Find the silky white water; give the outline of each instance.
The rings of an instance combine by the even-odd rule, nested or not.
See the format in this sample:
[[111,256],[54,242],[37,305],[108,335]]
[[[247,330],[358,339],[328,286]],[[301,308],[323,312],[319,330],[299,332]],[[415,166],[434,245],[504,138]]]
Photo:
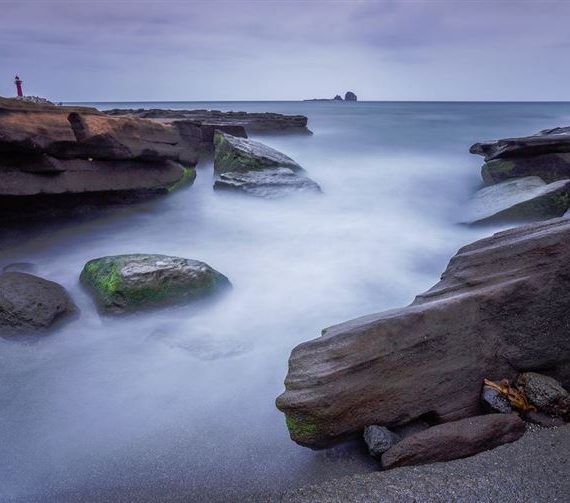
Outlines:
[[[0,500],[26,501],[142,499],[239,499],[242,494],[293,487],[341,475],[374,470],[375,466],[358,443],[316,453],[290,442],[282,414],[275,408],[274,399],[282,390],[290,350],[298,343],[319,336],[321,329],[351,318],[407,304],[438,280],[449,259],[460,247],[498,229],[458,226],[466,201],[480,183],[480,158],[467,153],[474,141],[532,133],[542,128],[566,125],[570,104],[258,102],[254,103],[176,103],[96,104],[100,108],[126,107],[203,108],[307,114],[314,135],[267,136],[259,139],[296,159],[323,188],[323,194],[268,200],[212,191],[212,160],[201,162],[195,184],[167,197],[121,208],[109,208],[92,216],[2,233],[0,268],[14,263],[65,286],[80,309],[80,315],[48,336],[28,339],[0,339]],[[159,253],[203,260],[230,278],[234,289],[216,302],[161,309],[124,317],[101,316],[79,282],[79,274],[87,259],[123,253]]]

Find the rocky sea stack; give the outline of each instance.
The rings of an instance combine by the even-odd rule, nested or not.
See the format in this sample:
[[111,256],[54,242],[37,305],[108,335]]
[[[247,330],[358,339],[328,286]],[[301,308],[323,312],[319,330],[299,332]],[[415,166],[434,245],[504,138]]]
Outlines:
[[177,257],[158,255],[133,254],[104,257],[88,261],[81,274],[81,280],[94,295],[99,305],[104,311],[118,313],[135,310],[147,307],[200,299],[221,291],[229,287],[230,283],[226,277],[203,262]]

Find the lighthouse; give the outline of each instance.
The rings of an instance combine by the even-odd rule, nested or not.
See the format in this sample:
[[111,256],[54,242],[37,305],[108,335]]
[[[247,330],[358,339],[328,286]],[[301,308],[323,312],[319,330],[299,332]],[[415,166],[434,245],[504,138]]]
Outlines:
[[22,85],[23,81],[20,79],[18,75],[16,75],[14,83],[15,83],[17,90],[17,95],[18,97],[22,97],[23,95]]

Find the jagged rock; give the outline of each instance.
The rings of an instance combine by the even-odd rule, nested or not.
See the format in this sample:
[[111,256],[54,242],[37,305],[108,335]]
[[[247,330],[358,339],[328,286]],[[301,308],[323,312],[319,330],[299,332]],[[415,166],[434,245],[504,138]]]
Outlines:
[[489,414],[447,423],[433,427],[404,439],[382,455],[382,464],[384,468],[393,468],[403,466],[424,464],[467,457],[483,451],[492,449],[500,445],[518,440],[524,434],[525,428],[524,422],[515,414]]
[[346,92],[344,100],[347,101],[357,101],[357,97],[356,94],[350,91]]
[[217,131],[215,135],[215,152],[214,169],[216,176],[214,188],[240,190],[255,196],[274,197],[292,192],[320,192],[319,186],[305,175],[305,171],[294,161],[284,154],[261,143],[247,139],[239,138]]
[[536,135],[525,137],[503,139],[491,142],[474,144],[470,149],[471,153],[484,156],[486,162],[482,168],[482,177],[487,184],[497,183],[512,178],[518,178],[530,176],[538,176],[546,182],[551,182],[564,179],[570,179],[570,128],[554,128],[556,129],[545,130]]
[[231,286],[228,279],[205,263],[183,258],[160,255],[134,254],[104,257],[88,261],[81,274],[81,280],[90,290],[103,310],[117,313],[162,304],[199,299],[213,294]]
[[520,375],[517,380],[517,386],[523,390],[530,402],[540,410],[549,414],[570,419],[570,393],[554,378],[533,372],[525,372]]
[[0,336],[8,336],[21,333],[27,333],[51,327],[55,321],[73,313],[76,308],[66,291],[61,285],[27,273],[19,272],[6,272],[0,275]]
[[507,180],[480,190],[475,194],[466,211],[465,223],[484,223],[514,221],[533,221],[562,216],[570,206],[570,180],[562,180],[547,184],[540,177],[533,176],[517,179]]
[[514,379],[521,369],[544,368],[564,386],[570,385],[570,340],[568,336],[567,315],[570,309],[570,274],[568,268],[570,257],[570,219],[559,218],[502,232],[464,247],[452,259],[438,284],[417,298],[410,306],[364,317],[326,329],[323,336],[301,344],[292,351],[284,392],[277,400],[277,407],[285,413],[292,440],[314,448],[327,446],[372,424],[381,424],[391,429],[427,415],[443,423],[479,414],[482,379]]
[[42,207],[34,201],[52,197],[45,206],[54,206],[64,199],[93,194],[100,202],[109,194],[136,194],[146,195],[166,192],[181,181],[190,179],[188,172],[198,160],[199,143],[182,134],[177,126],[133,118],[112,118],[92,108],[55,106],[43,103],[38,104],[9,99],[0,98],[0,209],[4,210],[20,206],[25,209]]
[[382,426],[376,425],[366,426],[363,435],[364,440],[367,445],[370,454],[375,457],[380,457],[385,452],[401,440],[399,436]]
[[512,408],[507,398],[499,393],[498,391],[488,386],[483,386],[483,389],[481,397],[481,401],[484,408],[488,411],[493,412],[504,413],[508,414],[512,412]]
[[333,101],[341,101],[344,99],[339,95],[337,93],[333,99]]
[[[153,109],[114,109],[105,111],[106,115],[121,116],[128,115],[141,118],[158,119],[165,121],[184,119],[192,122],[199,127],[208,127],[212,130],[236,127],[242,128],[249,133],[281,133],[285,132],[306,134],[310,132],[307,127],[308,120],[306,116],[298,115],[286,115],[275,113],[235,112],[224,112],[213,110],[175,110]],[[228,129],[224,131],[235,136],[242,136]]]

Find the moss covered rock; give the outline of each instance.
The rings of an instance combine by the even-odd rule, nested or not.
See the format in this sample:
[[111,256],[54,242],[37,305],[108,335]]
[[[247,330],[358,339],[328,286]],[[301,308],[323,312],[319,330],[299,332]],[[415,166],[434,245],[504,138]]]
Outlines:
[[239,190],[252,195],[267,197],[273,197],[280,196],[292,191],[315,192],[320,192],[319,185],[306,176],[303,168],[292,159],[280,152],[261,143],[244,138],[239,138],[216,130],[214,139],[215,147],[215,156],[214,167],[216,176],[214,189],[223,189]]
[[160,255],[133,254],[103,257],[91,260],[85,266],[81,274],[81,280],[93,294],[103,310],[113,312],[131,311],[149,306],[200,299],[213,294],[231,285],[226,277],[203,262],[183,258]]

